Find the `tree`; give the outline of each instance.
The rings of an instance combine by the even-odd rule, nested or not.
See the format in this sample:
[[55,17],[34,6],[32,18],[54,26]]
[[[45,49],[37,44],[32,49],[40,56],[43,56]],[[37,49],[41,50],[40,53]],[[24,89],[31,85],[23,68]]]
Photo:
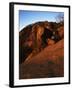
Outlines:
[[64,21],[64,14],[63,13],[59,13],[56,17],[56,22],[58,23],[62,23],[63,25]]

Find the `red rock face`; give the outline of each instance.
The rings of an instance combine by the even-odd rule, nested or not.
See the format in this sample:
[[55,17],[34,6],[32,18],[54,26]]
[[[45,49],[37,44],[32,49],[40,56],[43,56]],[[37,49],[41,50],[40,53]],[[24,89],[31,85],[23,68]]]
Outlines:
[[64,38],[64,27],[63,26],[59,28],[58,29],[58,33],[60,37],[60,38]]
[[[44,51],[43,50],[47,47],[55,45],[58,41],[59,43],[59,40],[63,39],[64,35],[64,28],[62,27],[57,28],[57,31],[58,33],[55,32],[54,34],[54,30],[53,32],[54,28],[52,28],[51,24],[48,22],[37,22],[37,23],[30,25],[29,25],[26,27],[20,32],[19,33],[19,58],[20,64],[25,63],[23,62],[28,61],[35,56],[40,53]],[[56,59],[56,56],[54,56],[52,57]],[[46,53],[48,53],[52,52],[50,51],[48,52]],[[47,59],[52,59],[48,56],[49,58]],[[55,49],[53,47],[50,48]],[[57,45],[56,47],[58,47]]]
[[[29,78],[27,79],[33,78],[37,78],[54,77],[63,77],[64,75],[64,38],[63,40],[64,36],[64,26],[61,26],[56,29],[56,31],[53,31],[54,29],[49,22],[45,21],[47,22],[38,22],[34,24],[30,25],[29,25],[26,27],[20,32],[19,33],[19,59],[20,63],[19,70],[20,68],[19,73],[19,77],[20,79],[24,79]],[[56,23],[53,24],[56,25]]]
[[55,41],[51,39],[48,39],[47,41],[48,45],[52,45],[55,44]]
[[63,77],[64,75],[64,56],[63,58],[64,54],[64,48],[63,50],[64,46],[64,43],[63,45],[64,41],[65,40],[60,40],[59,42],[53,45],[49,46],[48,46],[42,51],[38,54],[32,57],[33,53],[31,53],[27,60],[23,63],[20,65],[20,79],[24,79],[37,78],[44,78],[59,77]]
[[42,26],[36,25],[34,26],[33,26],[32,30],[34,35],[33,38],[33,45],[34,49],[35,49],[39,51],[40,51],[42,43],[42,38],[41,37],[44,32],[44,28]]

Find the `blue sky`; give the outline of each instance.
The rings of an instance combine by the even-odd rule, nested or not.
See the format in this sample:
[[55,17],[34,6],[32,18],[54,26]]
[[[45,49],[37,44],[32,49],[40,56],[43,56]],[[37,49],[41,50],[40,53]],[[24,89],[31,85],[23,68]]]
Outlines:
[[62,14],[61,13],[63,14],[63,12],[55,12],[41,11],[31,11],[19,10],[19,28],[20,30],[24,27],[30,24],[40,21],[50,21],[55,22],[56,20],[56,16],[60,14],[58,13]]

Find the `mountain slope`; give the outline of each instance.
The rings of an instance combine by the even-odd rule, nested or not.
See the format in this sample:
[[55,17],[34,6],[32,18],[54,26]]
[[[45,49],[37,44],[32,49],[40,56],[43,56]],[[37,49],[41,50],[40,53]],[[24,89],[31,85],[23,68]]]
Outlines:
[[20,65],[20,76],[19,74],[20,78],[19,76],[20,79],[23,78],[21,79],[26,78],[38,78],[53,77],[62,77],[64,74],[64,40],[63,39],[61,40],[57,43],[53,45],[47,47],[38,54],[32,58],[28,60],[27,60],[23,63]]
[[41,49],[43,49],[47,46],[51,44],[53,44],[57,42],[63,38],[63,29],[58,27],[59,23],[54,22],[42,21],[41,22],[37,22],[29,25],[23,28],[19,33],[19,64],[23,63],[29,56],[31,57],[33,53],[33,52],[36,48],[37,51],[41,51]]

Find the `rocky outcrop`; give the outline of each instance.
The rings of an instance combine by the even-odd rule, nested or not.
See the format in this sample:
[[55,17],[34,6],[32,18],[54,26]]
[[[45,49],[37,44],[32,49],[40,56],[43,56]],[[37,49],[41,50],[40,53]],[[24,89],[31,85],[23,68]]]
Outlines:
[[[58,25],[58,23],[48,22],[49,21],[45,21],[41,22],[37,22],[33,24],[29,25],[22,29],[19,33],[19,62],[20,64],[24,62],[28,57],[30,54],[31,56],[32,57],[43,50],[45,48],[50,45],[52,45],[56,43],[60,40],[62,39],[63,35],[62,36],[63,31],[62,28],[56,28],[57,26],[56,27],[53,25]],[[32,56],[31,53],[34,53]]]
[[64,75],[64,40],[63,39],[61,40],[57,43],[53,45],[49,46],[48,46],[38,54],[34,56],[34,57],[27,60],[20,65],[20,76],[19,74],[20,77],[18,78],[22,79],[26,79],[27,77],[27,79],[34,78],[43,78],[58,77],[63,77]]
[[63,37],[64,39],[64,26],[62,26],[57,29],[58,33],[58,34],[62,40]]

